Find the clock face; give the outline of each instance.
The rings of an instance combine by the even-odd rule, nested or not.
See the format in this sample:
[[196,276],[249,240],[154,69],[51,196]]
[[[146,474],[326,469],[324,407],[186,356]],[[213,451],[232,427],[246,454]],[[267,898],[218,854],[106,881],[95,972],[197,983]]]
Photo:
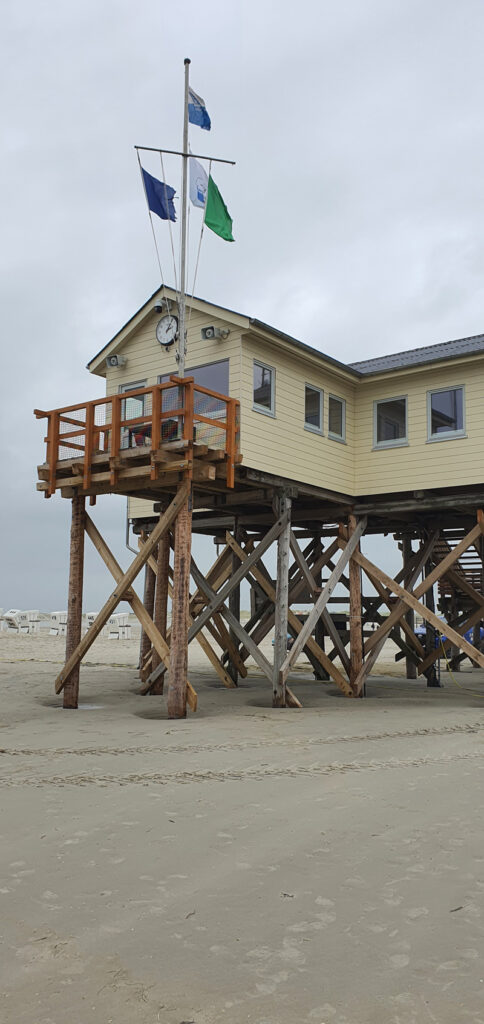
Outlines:
[[170,313],[162,317],[159,321],[156,328],[156,336],[159,343],[164,346],[172,344],[175,340],[178,329],[178,318]]

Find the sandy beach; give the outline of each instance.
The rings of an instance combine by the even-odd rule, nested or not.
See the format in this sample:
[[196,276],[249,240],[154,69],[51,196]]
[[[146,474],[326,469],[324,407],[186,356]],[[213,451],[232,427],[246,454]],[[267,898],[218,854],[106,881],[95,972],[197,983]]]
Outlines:
[[443,671],[444,689],[427,689],[424,681],[406,681],[390,643],[362,702],[344,699],[332,684],[314,683],[308,663],[302,662],[290,681],[304,708],[273,711],[269,686],[254,666],[236,691],[221,687],[199,648],[190,647],[190,678],[199,695],[199,712],[178,723],[167,720],[164,697],[139,697],[136,670],[138,641],[96,640],[81,673],[81,706],[77,712],[63,711],[52,685],[65,649],[62,638],[0,633],[2,798],[0,887],[2,934],[0,1019],[7,1024],[139,1024],[216,1024],[407,1024],[484,1022],[483,914],[484,866],[481,786],[484,780],[484,673],[466,663],[454,681]]

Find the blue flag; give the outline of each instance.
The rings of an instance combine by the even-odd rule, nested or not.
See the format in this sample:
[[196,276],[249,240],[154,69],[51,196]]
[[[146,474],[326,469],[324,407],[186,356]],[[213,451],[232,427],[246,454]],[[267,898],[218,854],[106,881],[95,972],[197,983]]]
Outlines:
[[143,177],[148,206],[150,210],[158,215],[161,219],[166,220],[176,221],[176,214],[173,199],[175,195],[175,190],[168,185],[160,181],[141,168]]
[[197,125],[203,129],[210,130],[211,126],[211,121],[205,106],[205,101],[199,96],[189,87],[188,104],[188,118],[190,123]]

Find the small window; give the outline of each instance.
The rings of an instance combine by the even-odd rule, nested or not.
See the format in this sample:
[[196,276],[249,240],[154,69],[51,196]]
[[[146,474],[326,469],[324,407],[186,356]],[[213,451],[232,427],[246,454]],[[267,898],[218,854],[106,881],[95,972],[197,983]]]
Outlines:
[[374,402],[374,447],[393,447],[407,444],[407,397],[399,397]]
[[322,434],[323,412],[323,394],[322,390],[307,384],[305,386],[305,427],[309,430]]
[[328,402],[328,435],[332,440],[345,441],[345,414],[346,404],[344,400],[334,395],[329,395]]
[[[135,397],[124,399],[122,404],[121,419],[133,419],[145,414],[146,399],[147,395],[140,395]],[[120,393],[125,393],[141,389],[146,387],[146,380],[139,381],[126,384],[120,386]]]
[[428,392],[428,440],[442,440],[465,436],[464,407],[464,387],[441,389]]
[[254,360],[253,369],[253,406],[256,411],[263,412],[274,417],[275,411],[275,401],[274,392],[275,372],[273,368]]

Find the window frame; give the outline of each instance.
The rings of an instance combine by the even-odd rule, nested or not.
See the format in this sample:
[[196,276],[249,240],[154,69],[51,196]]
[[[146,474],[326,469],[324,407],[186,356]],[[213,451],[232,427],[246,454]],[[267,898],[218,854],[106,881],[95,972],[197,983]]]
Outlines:
[[[329,392],[328,397],[328,438],[335,441],[346,444],[346,400]],[[340,404],[342,412],[342,431],[341,436],[330,430],[329,421],[329,409],[331,400],[338,402]]]
[[[265,415],[275,418],[275,390],[276,372],[275,368],[257,359],[253,359],[252,386],[253,403],[252,405],[253,411]],[[271,404],[270,408],[257,404],[254,399],[254,369],[256,365],[264,369],[269,370],[271,374]]]
[[[222,357],[224,358],[211,360],[206,363],[199,364],[195,366],[185,369],[185,376],[191,376],[196,370],[203,369],[207,367],[224,363],[228,363],[228,380],[229,388],[230,390],[230,357]],[[159,384],[163,383],[163,378],[176,375],[176,370],[172,373],[159,374],[157,382]],[[229,397],[229,390],[226,393],[226,397]],[[199,385],[200,387],[204,387],[206,385]],[[216,392],[222,394],[224,392]],[[196,382],[194,387],[197,387]]]
[[[145,379],[140,381],[130,382],[119,385],[118,393],[123,395],[128,396],[129,392],[148,387],[146,378]],[[137,400],[143,403],[143,410],[139,415],[145,415],[144,410],[146,396],[139,396]],[[125,406],[121,416],[122,420],[130,418],[126,416],[126,406]],[[126,396],[124,400],[126,403]]]
[[[321,436],[324,434],[323,424],[324,406],[324,390],[312,384],[305,382],[304,387],[304,429],[312,433],[315,433]],[[306,389],[316,392],[319,396],[319,426],[309,423],[306,419]]]
[[[427,443],[433,443],[467,437],[466,428],[466,413],[465,390],[465,385],[453,385],[430,389],[427,392]],[[443,431],[432,435],[432,396],[435,394],[452,391],[460,391],[462,392],[462,427],[455,430]]]
[[[397,395],[384,398],[373,401],[373,450],[379,450],[407,446],[409,445],[408,434],[408,395]],[[400,438],[378,441],[378,407],[381,405],[403,400],[405,404],[405,435]]]

